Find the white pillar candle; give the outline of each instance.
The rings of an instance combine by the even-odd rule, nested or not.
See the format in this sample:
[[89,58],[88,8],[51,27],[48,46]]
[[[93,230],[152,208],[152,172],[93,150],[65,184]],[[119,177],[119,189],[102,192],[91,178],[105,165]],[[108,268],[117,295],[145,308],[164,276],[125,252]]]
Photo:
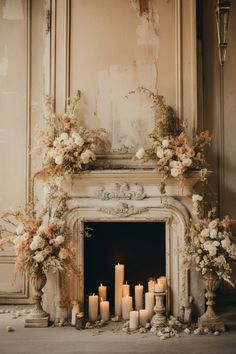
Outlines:
[[167,280],[165,276],[162,276],[158,278],[159,282],[159,283],[163,285],[163,291],[166,291],[167,289]]
[[142,309],[143,307],[143,285],[139,285],[141,284],[135,286],[135,309],[138,310]]
[[127,284],[123,284],[122,287],[122,297],[130,296],[130,285],[126,283]]
[[89,296],[89,320],[93,322],[97,320],[98,314],[98,296],[96,295],[93,295]]
[[148,292],[154,292],[155,287],[156,283],[156,281],[152,279],[151,278],[148,282]]
[[124,282],[124,265],[118,263],[115,267],[115,315],[117,316],[121,316],[122,312],[122,286]]
[[149,319],[151,319],[154,313],[154,292],[146,292],[145,295],[145,310],[146,308],[149,312]]
[[76,315],[79,311],[79,306],[78,301],[74,300],[73,302],[72,300],[72,306],[73,304],[71,311],[71,325],[73,325],[74,327],[76,320]]
[[99,287],[98,288],[99,300],[100,302],[102,298],[103,301],[106,301],[107,297],[107,287],[102,285],[101,283]]
[[159,278],[158,281],[158,282],[155,286],[155,292],[163,292],[164,291],[164,287],[162,283],[161,285]]
[[108,321],[110,317],[109,306],[109,301],[102,301],[101,299],[100,306],[100,311],[101,319],[106,322],[107,321]]
[[129,315],[133,308],[133,301],[132,297],[127,295],[127,296],[122,298],[122,318],[126,320],[130,319],[129,318]]
[[131,311],[130,314],[129,320],[130,318],[129,326],[130,330],[134,330],[138,329],[139,323],[139,312],[137,311]]
[[149,311],[145,309],[141,309],[139,312],[139,316],[140,324],[141,327],[145,327],[149,319]]

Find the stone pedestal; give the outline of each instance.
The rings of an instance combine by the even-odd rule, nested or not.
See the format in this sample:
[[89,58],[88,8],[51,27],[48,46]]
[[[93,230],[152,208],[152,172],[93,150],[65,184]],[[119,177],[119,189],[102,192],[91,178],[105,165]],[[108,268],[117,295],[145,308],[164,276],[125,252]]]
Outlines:
[[209,272],[203,276],[206,293],[205,295],[207,299],[206,306],[207,304],[207,309],[205,313],[199,318],[198,323],[198,327],[203,330],[205,329],[209,329],[215,331],[224,331],[225,329],[224,323],[222,321],[220,317],[215,314],[214,308],[215,300],[214,300],[216,295],[215,294],[216,289],[219,287],[220,281],[217,275],[213,272]]
[[32,310],[28,317],[26,318],[25,323],[25,327],[28,328],[35,328],[48,327],[49,323],[49,314],[46,313],[43,309],[41,304],[42,300],[42,294],[43,294],[42,290],[46,283],[47,279],[45,274],[41,272],[36,272],[31,275],[31,282],[33,286],[34,292],[33,298],[35,302],[34,308]]
[[164,303],[164,298],[166,294],[165,292],[155,292],[154,295],[155,293],[156,304],[154,308],[155,315],[153,317],[151,322],[152,326],[157,327],[161,326],[165,326],[167,324],[167,320],[165,312],[166,311]]

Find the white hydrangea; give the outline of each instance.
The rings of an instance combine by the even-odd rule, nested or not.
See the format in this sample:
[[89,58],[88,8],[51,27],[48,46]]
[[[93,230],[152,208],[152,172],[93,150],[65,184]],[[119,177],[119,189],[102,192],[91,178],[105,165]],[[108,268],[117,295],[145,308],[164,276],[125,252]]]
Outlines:
[[169,140],[168,139],[164,139],[162,142],[162,146],[165,148],[167,148],[169,145]]
[[40,236],[36,235],[33,238],[32,243],[31,241],[30,248],[31,250],[35,250],[43,247],[45,243],[43,239]]
[[90,150],[88,149],[86,150],[82,153],[80,157],[83,164],[85,164],[89,163],[90,160],[95,160],[96,158],[95,154]]
[[145,152],[144,148],[140,148],[136,153],[136,157],[139,159],[142,159],[144,157],[145,153]]
[[230,247],[231,243],[230,239],[229,238],[229,237],[224,238],[226,239],[221,240],[221,244],[224,249],[228,249]]
[[33,257],[37,263],[39,263],[43,262],[44,258],[43,252],[41,252],[43,251],[39,252]]
[[192,200],[193,202],[202,201],[203,199],[203,197],[201,195],[197,194],[193,194],[192,196]]
[[179,170],[176,168],[172,168],[171,170],[171,174],[173,177],[177,177],[179,174]]
[[204,228],[201,232],[201,236],[206,237],[208,237],[210,233],[210,230],[208,228]]
[[62,165],[63,163],[63,156],[59,155],[58,154],[55,158],[55,163],[58,165]]
[[216,219],[214,220],[212,220],[209,224],[209,228],[212,229],[216,228],[218,224],[218,221],[220,220]]
[[83,146],[85,142],[83,138],[80,136],[76,138],[75,139],[75,144],[81,147]]
[[64,141],[68,140],[68,133],[65,132],[61,133],[60,138],[60,139]]
[[162,159],[164,156],[164,150],[162,148],[158,148],[156,154],[158,158]]
[[189,158],[185,158],[182,160],[182,164],[187,167],[188,167],[192,165],[192,160]]
[[59,235],[55,238],[55,243],[59,245],[64,242],[65,238],[63,237],[65,236]]
[[217,237],[217,230],[215,229],[211,229],[210,232],[210,238],[214,239],[215,238]]

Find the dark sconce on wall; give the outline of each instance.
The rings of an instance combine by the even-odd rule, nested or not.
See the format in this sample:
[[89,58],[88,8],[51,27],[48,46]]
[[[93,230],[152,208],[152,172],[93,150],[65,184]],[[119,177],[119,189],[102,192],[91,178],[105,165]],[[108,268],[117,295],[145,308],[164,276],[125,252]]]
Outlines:
[[227,40],[228,25],[229,21],[229,16],[230,8],[231,4],[230,1],[224,0],[219,0],[217,1],[216,10],[216,16],[217,32],[218,38],[219,58],[220,64],[223,66],[225,62],[226,58]]

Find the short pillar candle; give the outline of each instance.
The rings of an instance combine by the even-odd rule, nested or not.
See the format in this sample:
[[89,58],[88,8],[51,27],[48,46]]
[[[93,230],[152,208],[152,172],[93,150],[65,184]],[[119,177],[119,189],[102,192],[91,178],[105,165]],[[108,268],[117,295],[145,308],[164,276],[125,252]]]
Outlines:
[[132,299],[133,300],[131,296],[127,296],[122,298],[122,318],[126,320],[130,319],[129,318],[129,315],[133,308],[133,303]]
[[146,309],[141,309],[139,312],[139,317],[140,325],[141,327],[145,327],[149,319],[149,311]]
[[130,321],[129,326],[130,330],[134,330],[138,329],[139,323],[139,312],[137,311],[131,311],[130,314]]
[[135,310],[138,310],[143,309],[143,285],[139,285],[141,284],[135,286]]
[[102,321],[107,322],[109,320],[110,316],[110,312],[109,308],[110,306],[109,301],[103,301],[102,297],[101,299],[100,306],[100,310],[101,320],[104,320]]
[[102,298],[103,301],[105,301],[107,300],[107,287],[101,284],[100,285],[98,288],[99,300],[100,302]]
[[98,295],[90,295],[89,298],[89,320],[93,322],[97,320],[98,316]]

